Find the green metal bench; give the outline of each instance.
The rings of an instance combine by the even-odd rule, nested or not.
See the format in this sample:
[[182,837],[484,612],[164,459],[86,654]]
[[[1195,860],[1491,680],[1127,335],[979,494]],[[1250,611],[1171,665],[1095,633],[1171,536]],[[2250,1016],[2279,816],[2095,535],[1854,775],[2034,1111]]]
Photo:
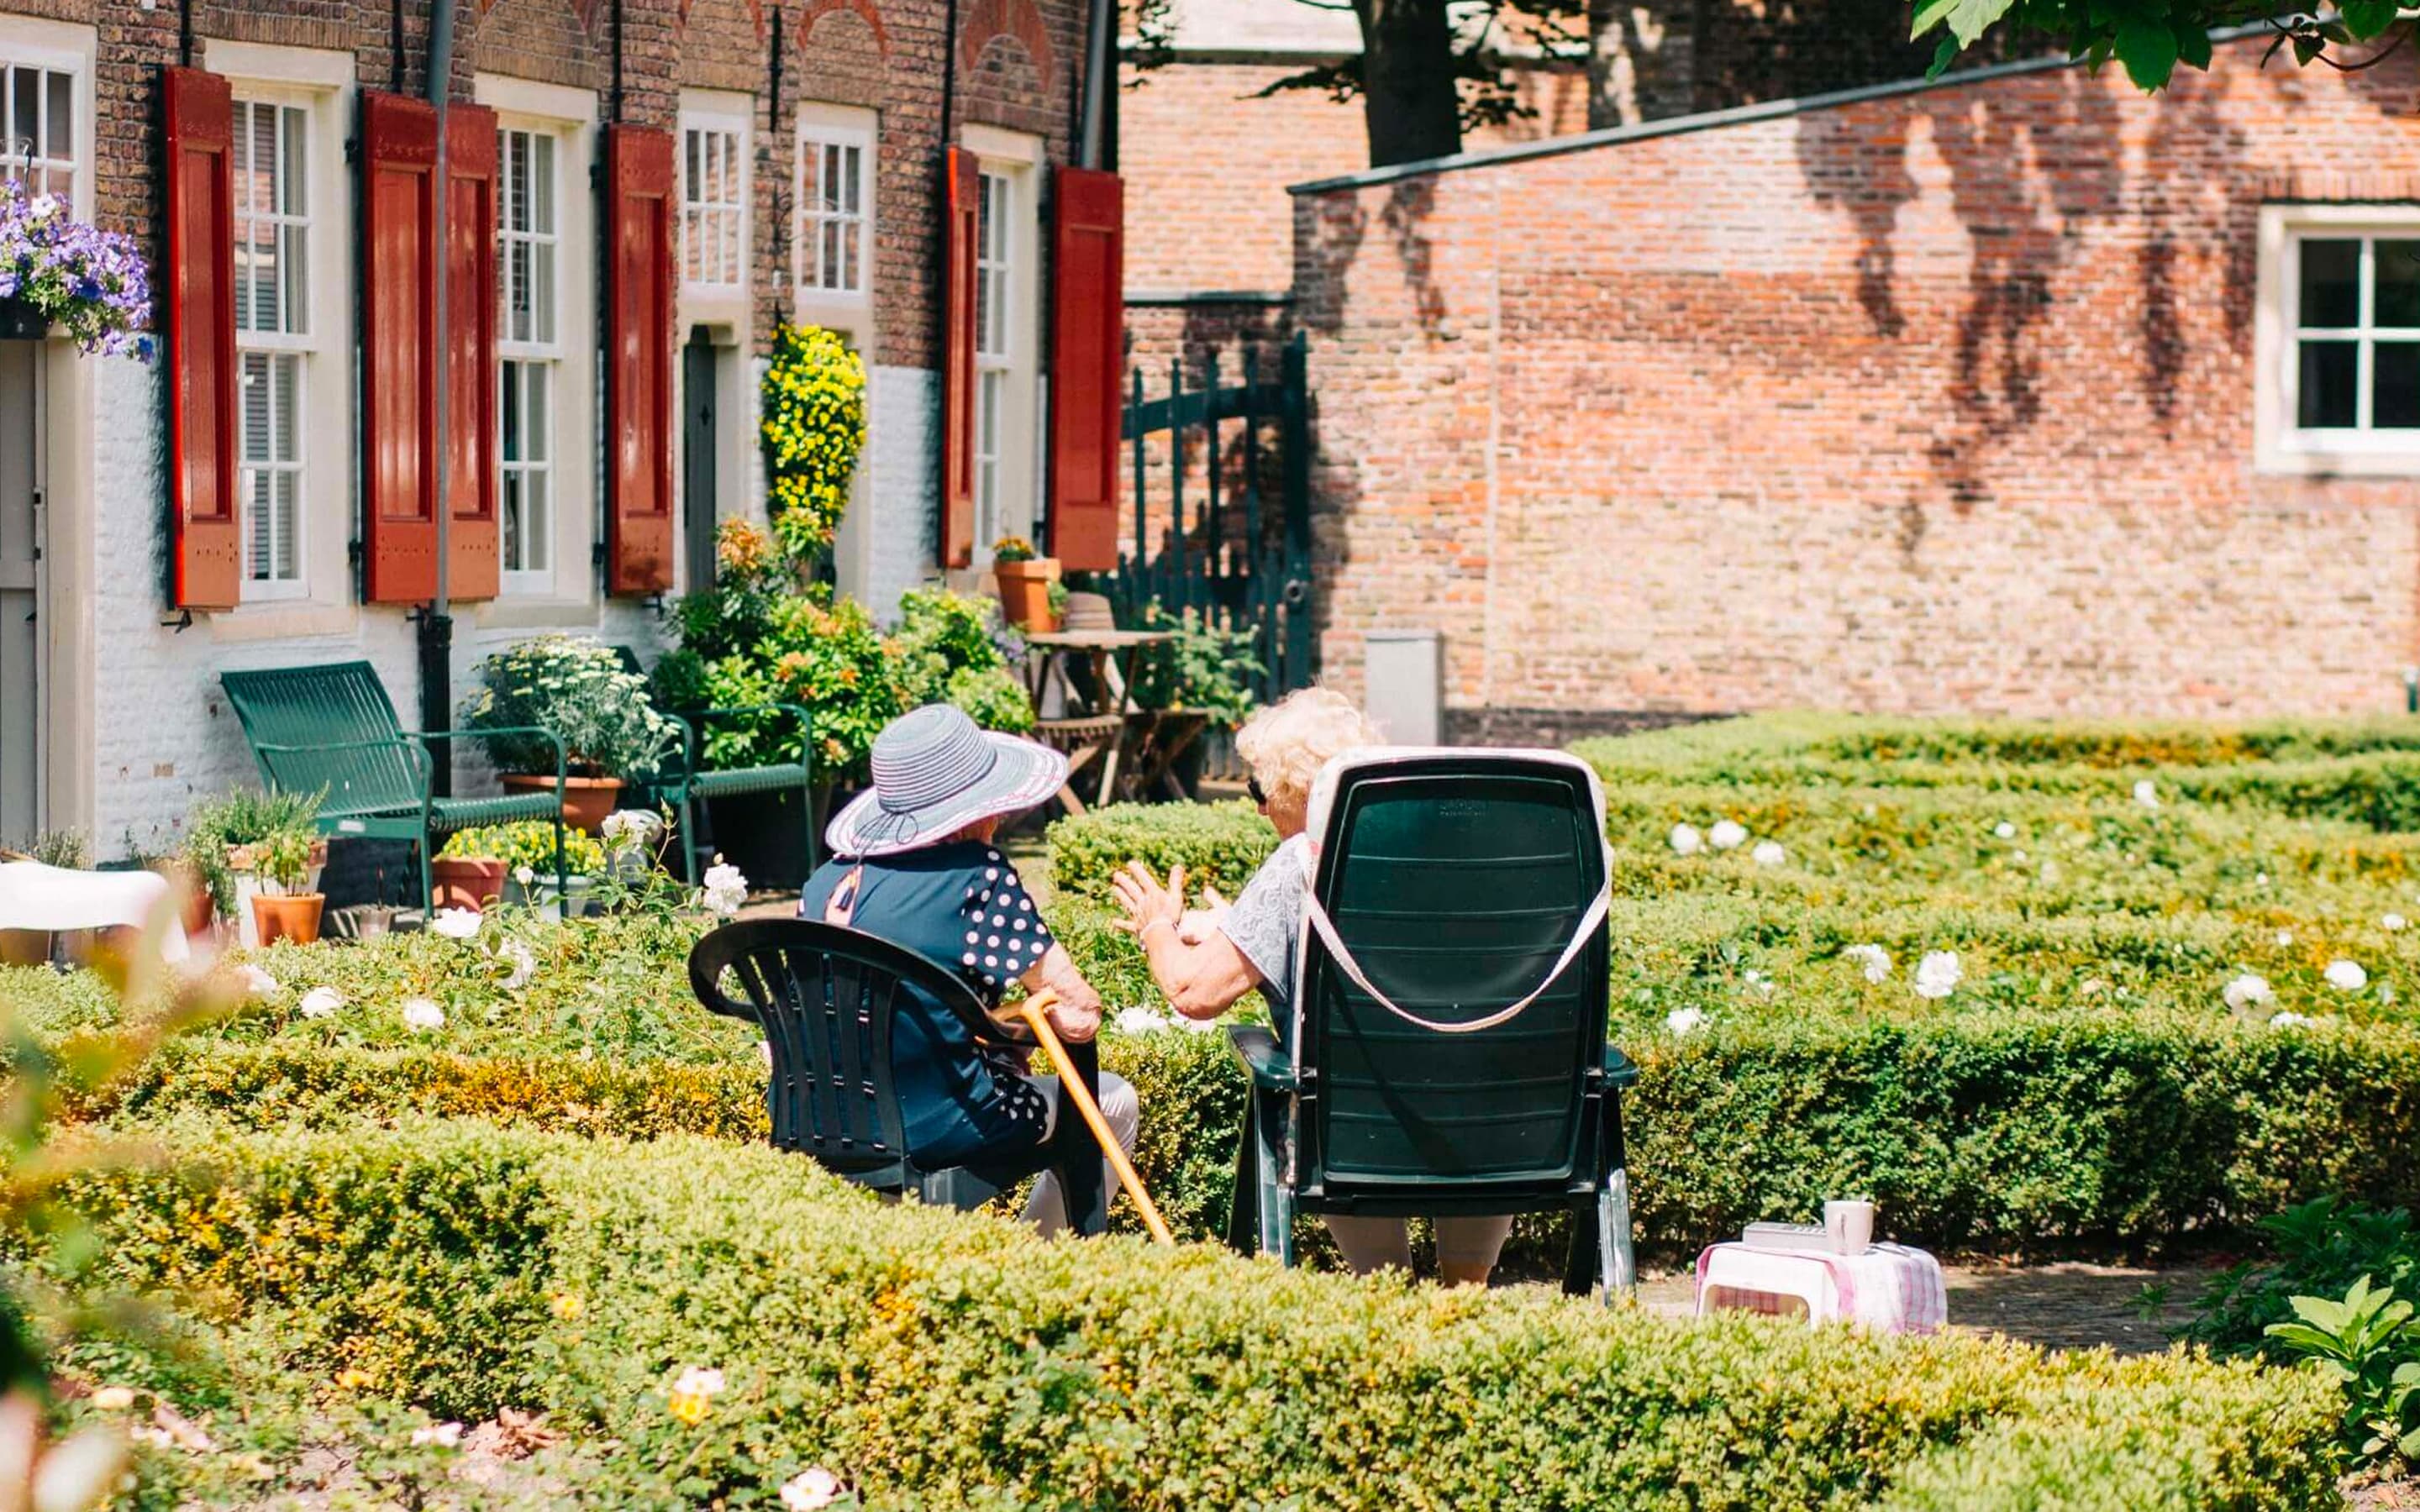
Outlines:
[[1563,1209],[1575,1220],[1564,1289],[1583,1296],[1601,1281],[1608,1296],[1635,1283],[1620,1096],[1637,1072],[1607,1041],[1609,948],[1604,911],[1607,872],[1601,790],[1592,770],[1557,752],[1373,752],[1329,769],[1313,802],[1312,832],[1323,839],[1310,897],[1329,924],[1324,935],[1308,906],[1295,1010],[1278,1027],[1235,1026],[1230,1040],[1251,1083],[1228,1239],[1235,1248],[1293,1259],[1295,1211],[1395,1216],[1486,1215]]
[[[679,732],[678,754],[661,764],[653,778],[639,785],[639,801],[666,804],[678,811],[683,879],[695,884],[699,876],[699,860],[713,854],[711,845],[699,840],[698,804],[709,798],[796,791],[799,795],[805,842],[805,871],[813,872],[816,855],[811,766],[812,721],[807,710],[799,704],[780,702],[744,706],[712,707],[677,714],[665,712]],[[799,721],[800,761],[725,770],[704,770],[699,727],[714,720],[766,714],[787,714]],[[645,671],[632,647],[615,647],[628,671],[644,675]]]
[[[263,782],[271,791],[322,795],[318,827],[330,836],[410,841],[418,854],[421,907],[431,901],[430,858],[444,836],[462,829],[524,820],[553,821],[558,897],[568,897],[562,839],[565,753],[560,737],[536,727],[433,732],[405,732],[375,670],[366,660],[317,666],[224,672],[220,678],[248,740]],[[441,797],[432,795],[433,745],[499,733],[537,734],[551,742],[557,753],[553,791],[471,798]]]

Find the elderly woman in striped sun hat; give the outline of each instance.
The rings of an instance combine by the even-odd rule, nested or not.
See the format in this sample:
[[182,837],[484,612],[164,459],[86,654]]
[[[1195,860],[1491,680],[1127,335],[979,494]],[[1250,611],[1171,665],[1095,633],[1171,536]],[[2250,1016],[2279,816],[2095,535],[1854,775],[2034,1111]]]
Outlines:
[[[1055,794],[1066,777],[1066,758],[1032,741],[982,730],[953,706],[933,703],[906,714],[882,730],[871,751],[874,784],[832,819],[825,835],[831,856],[801,889],[800,917],[854,927],[953,967],[991,1010],[1011,981],[1058,994],[1050,1021],[1062,1039],[1081,1041],[1094,1037],[1101,1014],[1101,998],[1052,934],[1012,863],[993,841],[1001,825]],[[1010,1052],[978,1043],[944,1007],[912,992],[896,1021],[892,1056],[909,1154],[926,1169],[963,1164],[1033,1147],[1048,1138],[1061,1111],[1057,1078],[1028,1076]],[[1099,1078],[1101,1110],[1122,1145],[1131,1153],[1140,1118],[1133,1086],[1105,1072]],[[1054,1174],[1038,1180],[1026,1215],[1047,1234],[1065,1227],[1065,1205]],[[1105,1191],[1115,1193],[1116,1176],[1105,1169]]]

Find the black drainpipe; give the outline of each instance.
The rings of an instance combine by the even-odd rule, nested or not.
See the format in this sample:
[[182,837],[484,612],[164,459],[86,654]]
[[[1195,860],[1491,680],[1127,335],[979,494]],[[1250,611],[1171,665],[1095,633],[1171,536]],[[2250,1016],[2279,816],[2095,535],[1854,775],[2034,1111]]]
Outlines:
[[[450,664],[453,625],[448,589],[451,513],[448,420],[447,268],[449,246],[446,224],[450,197],[447,136],[456,0],[433,0],[427,91],[436,115],[437,147],[432,210],[435,239],[434,295],[440,351],[435,366],[436,583],[432,598],[418,616],[423,730],[441,731],[451,728]],[[453,741],[430,742],[432,793],[442,796],[452,794]]]

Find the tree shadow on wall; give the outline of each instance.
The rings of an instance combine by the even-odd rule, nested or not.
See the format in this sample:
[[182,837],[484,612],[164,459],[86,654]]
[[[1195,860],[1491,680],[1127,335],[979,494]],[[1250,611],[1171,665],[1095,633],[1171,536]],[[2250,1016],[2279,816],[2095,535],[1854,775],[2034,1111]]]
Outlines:
[[[1436,186],[1434,177],[1422,175],[1386,185],[1376,219],[1394,250],[1412,303],[1417,326],[1425,335],[1437,332],[1447,320],[1446,301],[1434,278],[1432,241],[1424,224],[1435,207]],[[1310,255],[1314,265],[1327,270],[1323,285],[1333,292],[1336,303],[1317,302],[1296,307],[1295,317],[1311,332],[1333,335],[1342,326],[1350,270],[1371,232],[1370,191],[1326,197],[1313,201]],[[1298,265],[1305,252],[1297,247]]]

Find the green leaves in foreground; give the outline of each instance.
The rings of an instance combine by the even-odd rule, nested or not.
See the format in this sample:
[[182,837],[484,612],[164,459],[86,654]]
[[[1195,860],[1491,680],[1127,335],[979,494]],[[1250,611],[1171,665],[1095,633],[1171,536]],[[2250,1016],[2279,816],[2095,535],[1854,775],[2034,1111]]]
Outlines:
[[2269,8],[2232,0],[2137,0],[2114,5],[2107,0],[1917,0],[1913,12],[1911,39],[1942,32],[1927,77],[1937,77],[1993,26],[2005,21],[2021,34],[2039,34],[2063,42],[2071,56],[2096,68],[2115,56],[2134,85],[2149,92],[2168,85],[2178,64],[2207,70],[2212,56],[2212,33],[2267,21],[2274,31],[2272,51],[2290,43],[2297,63],[2308,64],[2332,46],[2343,47],[2379,39],[2397,23],[2397,0],[2350,0],[2333,15],[2272,21]]
[[2289,1304],[2298,1320],[2269,1325],[2265,1334],[2294,1355],[2311,1362],[2319,1373],[2344,1389],[2348,1398],[2347,1439],[2366,1458],[2420,1459],[2420,1330],[2413,1329],[2413,1304],[2397,1297],[2390,1287],[2373,1287],[2367,1274],[2355,1281],[2341,1302],[2312,1296],[2295,1296]]

